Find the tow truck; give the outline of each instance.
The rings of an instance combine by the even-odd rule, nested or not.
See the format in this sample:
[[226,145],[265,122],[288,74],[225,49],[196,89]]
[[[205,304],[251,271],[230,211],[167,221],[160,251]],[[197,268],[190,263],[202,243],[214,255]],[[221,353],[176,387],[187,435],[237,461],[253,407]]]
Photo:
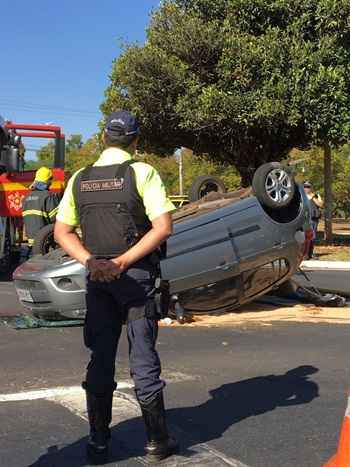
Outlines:
[[24,238],[23,231],[22,203],[24,198],[30,191],[30,186],[33,182],[35,177],[35,170],[25,170],[25,160],[24,155],[25,149],[21,138],[46,138],[54,140],[53,177],[53,182],[49,190],[60,193],[64,190],[65,178],[64,168],[65,158],[65,136],[60,127],[55,125],[19,123],[7,121],[0,116],[0,215],[2,223],[2,228],[0,244],[0,272],[9,270],[19,257]]

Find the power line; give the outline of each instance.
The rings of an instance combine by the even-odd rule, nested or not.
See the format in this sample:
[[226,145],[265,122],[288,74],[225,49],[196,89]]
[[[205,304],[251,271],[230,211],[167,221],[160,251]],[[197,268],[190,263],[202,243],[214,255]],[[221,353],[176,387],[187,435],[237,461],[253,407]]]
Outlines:
[[40,109],[36,109],[26,108],[22,106],[8,106],[10,105],[3,106],[0,102],[0,108],[5,109],[7,109],[7,112],[18,111],[29,113],[33,113],[38,114],[45,115],[57,118],[58,117],[60,118],[65,117],[72,118],[87,119],[96,118],[96,122],[99,119],[95,116],[83,114],[76,114],[64,112],[52,111]]
[[56,111],[66,113],[74,113],[90,115],[101,115],[101,113],[97,111],[79,109],[66,107],[62,106],[32,103],[6,99],[0,99],[0,105],[13,106],[26,108],[36,110],[43,110]]
[[41,150],[42,148],[43,147],[36,148],[26,147],[25,145],[25,150],[28,151],[37,152]]

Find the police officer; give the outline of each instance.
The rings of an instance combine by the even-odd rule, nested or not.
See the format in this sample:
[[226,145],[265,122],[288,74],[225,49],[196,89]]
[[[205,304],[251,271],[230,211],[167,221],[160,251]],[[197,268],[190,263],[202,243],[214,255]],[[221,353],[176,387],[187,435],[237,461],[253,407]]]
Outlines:
[[[108,457],[109,425],[111,421],[112,398],[116,385],[114,380],[116,352],[123,322],[126,324],[129,347],[130,371],[134,381],[136,396],[141,408],[147,435],[146,455],[149,462],[157,462],[175,452],[178,443],[168,435],[163,397],[164,380],[160,379],[161,368],[156,346],[159,316],[155,298],[155,280],[158,274],[159,260],[158,249],[172,233],[171,211],[175,208],[167,197],[164,186],[156,170],[149,165],[132,159],[139,133],[139,125],[135,117],[127,111],[119,111],[111,114],[107,119],[103,135],[106,148],[94,165],[86,168],[73,175],[69,182],[60,206],[55,229],[55,238],[67,253],[86,266],[88,271],[87,288],[87,313],[84,330],[85,345],[92,351],[83,387],[86,392],[88,414],[90,426],[90,436],[87,446],[88,459],[96,463],[105,463]],[[82,242],[75,230],[79,224],[82,229]]]
[[45,226],[55,222],[57,212],[60,199],[60,195],[49,191],[53,176],[52,170],[46,167],[42,167],[37,170],[33,184],[31,186],[32,191],[24,198],[22,206],[24,224],[29,246],[33,245],[35,236]]

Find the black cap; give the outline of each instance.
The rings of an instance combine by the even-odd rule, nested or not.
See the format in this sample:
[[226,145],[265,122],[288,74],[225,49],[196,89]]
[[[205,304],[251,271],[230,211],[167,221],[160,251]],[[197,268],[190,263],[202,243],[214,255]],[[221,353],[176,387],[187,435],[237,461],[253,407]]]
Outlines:
[[307,181],[305,181],[303,185],[305,188],[312,188],[312,186],[311,182]]
[[107,117],[105,126],[105,130],[108,135],[112,138],[116,138],[126,136],[137,136],[140,130],[140,126],[138,120],[130,112],[122,110],[122,111],[113,112]]

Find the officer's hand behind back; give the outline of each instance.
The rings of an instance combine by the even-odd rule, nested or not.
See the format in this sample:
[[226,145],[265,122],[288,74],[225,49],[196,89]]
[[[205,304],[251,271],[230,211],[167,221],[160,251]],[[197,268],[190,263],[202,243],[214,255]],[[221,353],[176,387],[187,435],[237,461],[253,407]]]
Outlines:
[[89,267],[90,277],[92,281],[109,282],[119,278],[121,271],[112,261],[103,259],[94,259],[89,262]]

